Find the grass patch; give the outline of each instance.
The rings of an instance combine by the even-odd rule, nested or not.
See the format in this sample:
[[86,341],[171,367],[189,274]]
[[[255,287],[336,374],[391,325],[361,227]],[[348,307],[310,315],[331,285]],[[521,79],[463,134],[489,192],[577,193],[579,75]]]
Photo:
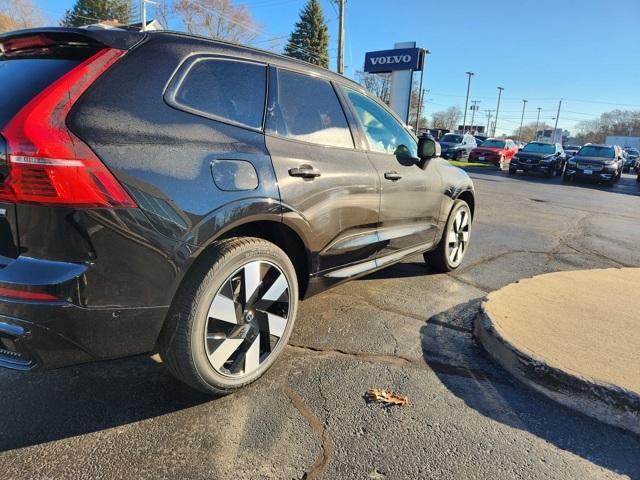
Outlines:
[[449,160],[449,163],[454,166],[464,169],[469,168],[483,168],[496,169],[495,165],[490,164],[486,163],[481,163],[471,162],[456,160]]

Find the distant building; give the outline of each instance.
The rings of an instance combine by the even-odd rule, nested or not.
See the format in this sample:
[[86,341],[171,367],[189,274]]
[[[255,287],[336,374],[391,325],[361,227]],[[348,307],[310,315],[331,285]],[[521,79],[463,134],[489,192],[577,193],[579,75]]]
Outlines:
[[612,145],[618,145],[624,148],[636,148],[640,149],[640,137],[636,136],[635,137],[627,136],[607,136],[605,143]]

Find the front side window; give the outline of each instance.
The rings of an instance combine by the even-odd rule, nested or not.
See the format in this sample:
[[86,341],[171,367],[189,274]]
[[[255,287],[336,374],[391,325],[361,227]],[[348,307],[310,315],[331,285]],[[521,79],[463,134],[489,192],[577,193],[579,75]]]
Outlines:
[[249,63],[217,59],[206,58],[197,60],[189,69],[171,100],[175,106],[204,115],[230,121],[253,128],[261,128],[264,110],[266,85],[266,66]]
[[355,112],[363,127],[371,151],[402,156],[417,157],[417,142],[411,134],[395,119],[391,113],[377,103],[359,92],[343,87],[344,91],[354,108]]
[[333,87],[328,81],[284,70],[278,70],[278,82],[277,103],[269,106],[269,111],[267,117],[267,131],[293,139],[322,145],[349,148],[354,148],[353,141],[346,118]]

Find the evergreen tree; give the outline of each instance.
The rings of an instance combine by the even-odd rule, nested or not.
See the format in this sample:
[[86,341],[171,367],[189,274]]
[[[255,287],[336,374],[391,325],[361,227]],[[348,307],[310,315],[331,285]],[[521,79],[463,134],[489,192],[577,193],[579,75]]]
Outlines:
[[293,31],[284,50],[285,55],[327,68],[329,59],[328,50],[328,45],[329,39],[327,26],[318,0],[308,0],[307,4],[301,12],[299,21],[297,22]]
[[66,12],[61,22],[62,26],[73,27],[86,25],[101,22],[99,21],[115,20],[123,24],[129,24],[132,20],[132,6],[130,0],[76,0],[74,6]]

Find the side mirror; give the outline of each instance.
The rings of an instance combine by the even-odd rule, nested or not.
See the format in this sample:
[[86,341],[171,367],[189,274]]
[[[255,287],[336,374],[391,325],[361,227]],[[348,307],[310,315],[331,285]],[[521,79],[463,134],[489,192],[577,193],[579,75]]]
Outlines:
[[431,138],[427,137],[421,137],[418,142],[418,157],[422,160],[428,160],[435,157],[440,157],[441,153],[441,149],[440,144]]

